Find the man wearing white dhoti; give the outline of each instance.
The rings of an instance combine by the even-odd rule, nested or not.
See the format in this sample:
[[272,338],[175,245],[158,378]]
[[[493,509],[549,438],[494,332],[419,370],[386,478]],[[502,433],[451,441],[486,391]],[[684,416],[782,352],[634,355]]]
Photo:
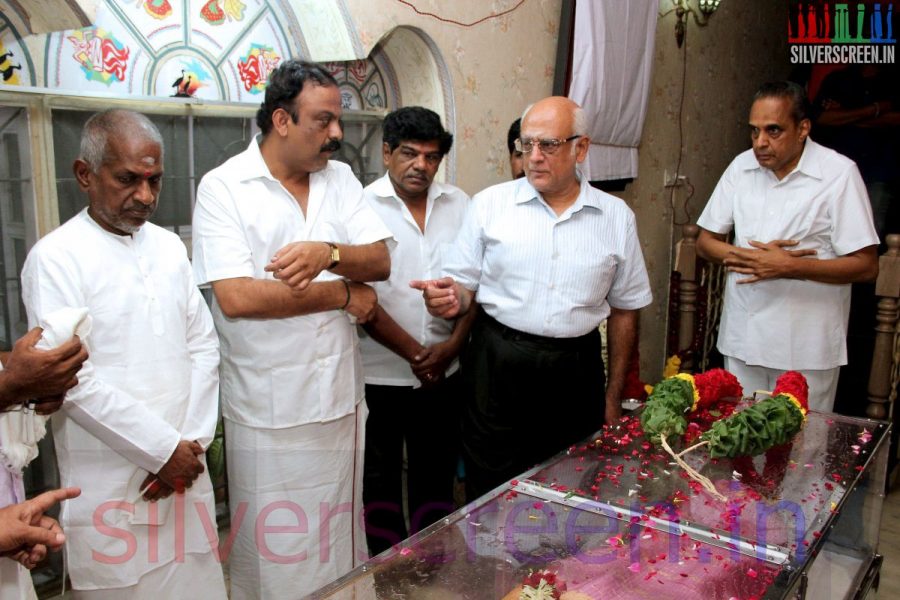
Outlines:
[[163,149],[159,132],[144,115],[114,109],[92,116],[85,124],[79,156],[73,167],[78,186],[88,195],[89,207],[40,240],[29,254],[23,271],[23,297],[31,324],[62,307],[86,307],[94,322],[86,341],[92,352],[52,423],[62,485],[80,484],[84,495],[65,504],[59,517],[68,537],[65,551],[75,598],[225,598],[224,581],[216,553],[217,541],[212,486],[204,468],[203,448],[211,442],[217,416],[218,375],[218,345],[210,314],[193,280],[184,245],[176,235],[147,222],[156,207],[161,186]]
[[347,165],[329,159],[342,140],[340,91],[333,77],[319,65],[290,60],[271,73],[257,120],[262,136],[251,141],[247,150],[205,175],[199,186],[193,222],[193,263],[198,283],[210,282],[214,293],[213,314],[222,345],[222,396],[232,529],[235,539],[230,558],[231,598],[298,598],[341,575],[366,555],[361,519],[361,486],[365,409],[357,333],[350,316],[364,323],[374,313],[376,296],[371,287],[358,282],[383,280],[390,274],[389,231],[363,199],[362,188]]

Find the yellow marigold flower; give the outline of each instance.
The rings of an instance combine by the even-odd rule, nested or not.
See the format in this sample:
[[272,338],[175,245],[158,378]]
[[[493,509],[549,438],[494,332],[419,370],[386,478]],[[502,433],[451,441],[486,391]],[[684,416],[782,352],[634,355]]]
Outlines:
[[696,411],[700,398],[698,389],[695,383],[693,375],[686,373],[678,373],[673,377],[684,380],[690,383],[693,394],[693,403],[690,412]]
[[663,379],[668,378],[673,376],[677,374],[680,370],[681,362],[680,358],[676,355],[671,355],[666,361],[663,372]]

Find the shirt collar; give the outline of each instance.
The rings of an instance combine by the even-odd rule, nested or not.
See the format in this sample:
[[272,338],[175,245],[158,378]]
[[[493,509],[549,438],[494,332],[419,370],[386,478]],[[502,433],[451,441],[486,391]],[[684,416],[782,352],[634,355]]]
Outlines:
[[[579,194],[576,200],[570,208],[570,212],[574,212],[586,206],[602,210],[601,195],[589,193],[591,189],[589,182],[580,169],[576,169],[576,176],[579,181],[580,189]],[[527,177],[523,177],[512,182],[516,187],[514,191],[514,200],[516,204],[522,204],[539,198],[539,194],[535,188],[528,182]]]
[[103,228],[88,212],[88,208],[86,206],[79,214],[84,221],[97,232],[121,243],[128,244],[140,242],[144,238],[146,228],[149,224],[149,222],[146,223],[134,233],[129,235],[122,235],[111,232]]
[[[807,137],[800,159],[795,169],[779,181],[784,181],[795,173],[800,173],[819,180],[823,179],[823,174],[819,158],[821,151],[821,146],[814,142],[811,138]],[[742,169],[746,171],[757,170],[770,172],[774,178],[774,174],[770,169],[765,169],[760,165],[751,149],[746,152],[743,156],[743,160]]]
[[[376,196],[386,198],[394,198],[399,202],[403,202],[397,195],[388,173],[386,172],[383,176],[372,183],[370,189]],[[444,183],[433,181],[429,188],[427,198],[427,202],[431,203],[435,200],[445,195],[447,190]]]
[[237,175],[240,181],[245,181],[257,178],[264,178],[276,181],[262,156],[259,144],[262,140],[262,135],[258,134],[251,139],[245,154],[245,160],[239,161],[234,165],[237,169]]

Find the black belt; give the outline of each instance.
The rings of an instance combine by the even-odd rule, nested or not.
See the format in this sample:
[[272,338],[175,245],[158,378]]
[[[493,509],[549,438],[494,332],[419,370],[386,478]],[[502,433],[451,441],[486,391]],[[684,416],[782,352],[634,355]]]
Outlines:
[[479,307],[479,320],[488,328],[499,334],[504,340],[514,342],[526,342],[557,350],[575,350],[584,348],[591,345],[600,343],[599,331],[595,329],[585,335],[574,337],[563,338],[548,337],[521,331],[505,325],[487,314],[483,308]]

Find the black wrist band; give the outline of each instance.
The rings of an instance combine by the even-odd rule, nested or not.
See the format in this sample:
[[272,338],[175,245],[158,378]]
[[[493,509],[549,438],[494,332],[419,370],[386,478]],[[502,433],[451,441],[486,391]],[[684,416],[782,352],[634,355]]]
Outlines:
[[346,293],[346,299],[344,304],[340,308],[340,310],[344,310],[348,306],[351,299],[351,291],[349,283],[346,279],[341,279],[345,287]]

